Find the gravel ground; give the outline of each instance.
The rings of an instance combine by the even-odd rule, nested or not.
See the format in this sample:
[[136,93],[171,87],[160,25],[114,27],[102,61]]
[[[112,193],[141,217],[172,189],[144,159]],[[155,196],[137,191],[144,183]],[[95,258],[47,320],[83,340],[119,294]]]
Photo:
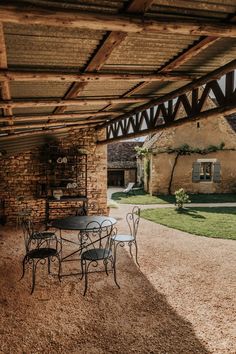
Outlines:
[[[23,242],[21,232],[5,226],[0,229],[0,353],[9,354],[52,354],[56,353],[75,354],[135,353],[176,354],[205,354],[209,353],[236,354],[235,325],[235,273],[236,259],[235,255],[236,241],[205,238],[170,229],[141,219],[138,238],[140,270],[135,264],[126,249],[119,249],[118,260],[118,280],[122,289],[116,288],[111,272],[108,278],[104,273],[90,275],[89,287],[86,297],[83,297],[83,285],[78,276],[64,277],[60,284],[55,276],[47,276],[45,265],[39,269],[35,293],[30,297],[30,275],[28,271],[23,280],[19,281],[21,273],[21,263],[23,252]],[[111,209],[111,215],[117,217],[119,231],[125,230],[126,226],[123,217],[131,209],[131,205],[120,205],[118,209]],[[70,262],[70,270],[76,271],[80,268],[78,262]]]

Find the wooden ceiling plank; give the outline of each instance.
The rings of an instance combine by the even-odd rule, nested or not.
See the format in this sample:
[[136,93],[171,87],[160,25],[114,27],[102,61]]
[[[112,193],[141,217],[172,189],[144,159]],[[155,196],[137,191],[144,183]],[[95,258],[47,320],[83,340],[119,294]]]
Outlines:
[[155,32],[170,34],[177,34],[203,36],[211,36],[235,38],[236,36],[236,28],[235,24],[222,23],[218,22],[200,21],[186,21],[182,19],[170,18],[166,19],[162,18],[158,20],[154,19],[148,19],[141,17],[128,15],[119,15],[91,13],[84,13],[74,10],[72,11],[64,9],[61,11],[54,11],[53,14],[41,9],[35,9],[17,6],[0,5],[0,17],[2,22],[7,23],[12,23],[29,25],[33,24],[69,28],[77,28],[104,31],[115,31],[128,33]]
[[[7,69],[7,57],[5,39],[4,32],[2,23],[0,23],[0,69]],[[2,99],[10,100],[11,98],[9,83],[6,81],[0,83],[1,85],[1,95]],[[8,109],[3,109],[3,115],[5,116],[9,116],[8,122],[11,126],[13,123],[12,117],[13,113],[11,108],[6,108]]]

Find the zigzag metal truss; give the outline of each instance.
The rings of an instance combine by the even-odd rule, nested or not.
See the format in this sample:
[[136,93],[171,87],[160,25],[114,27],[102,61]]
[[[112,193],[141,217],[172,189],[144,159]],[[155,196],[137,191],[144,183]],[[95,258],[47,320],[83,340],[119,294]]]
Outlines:
[[[199,119],[202,117],[207,117],[217,113],[227,113],[236,106],[236,91],[234,81],[235,72],[232,71],[222,76],[220,85],[219,80],[213,80],[207,83],[206,85],[197,87],[188,92],[169,100],[122,119],[118,121],[112,122],[107,126],[107,138],[104,142],[108,142],[118,140],[123,137],[127,138],[142,135],[174,125],[178,125],[188,120]],[[204,107],[209,97],[213,100],[216,105],[216,108],[206,109]]]

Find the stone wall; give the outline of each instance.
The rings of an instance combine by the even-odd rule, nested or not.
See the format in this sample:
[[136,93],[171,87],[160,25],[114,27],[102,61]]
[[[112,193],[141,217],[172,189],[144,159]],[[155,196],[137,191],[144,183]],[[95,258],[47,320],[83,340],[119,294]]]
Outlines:
[[[5,214],[7,218],[7,222],[15,222],[18,211],[23,207],[32,208],[32,217],[37,222],[42,222],[45,218],[45,198],[37,198],[37,182],[41,183],[45,182],[45,163],[43,163],[40,154],[41,148],[36,148],[32,150],[19,153],[12,156],[6,156],[1,158],[0,183],[0,193],[1,199],[5,200]],[[76,145],[88,151],[87,160],[87,195],[89,203],[95,202],[101,210],[102,208],[105,214],[107,210],[107,150],[105,145],[96,145],[96,136],[93,129],[83,129],[83,130],[72,132],[65,138],[58,141],[59,145],[63,148],[68,148],[71,146]],[[58,209],[53,211],[53,217],[58,217],[69,214],[74,211],[75,202],[66,202],[65,209]],[[25,198],[19,201],[19,196],[23,196]]]

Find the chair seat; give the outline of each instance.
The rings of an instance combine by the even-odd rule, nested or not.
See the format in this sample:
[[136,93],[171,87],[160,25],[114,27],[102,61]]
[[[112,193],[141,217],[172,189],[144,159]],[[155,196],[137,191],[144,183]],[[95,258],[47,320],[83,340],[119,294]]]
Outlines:
[[114,235],[112,238],[112,240],[119,242],[130,242],[135,240],[133,236],[129,234],[116,234],[118,235]]
[[30,237],[33,239],[44,239],[51,238],[55,236],[55,233],[53,232],[47,231],[43,231],[41,232],[33,232],[33,235]]
[[40,249],[36,249],[30,250],[27,254],[27,256],[30,258],[35,258],[42,259],[50,257],[55,256],[58,254],[57,250],[53,248],[38,248]]
[[107,249],[102,249],[97,248],[89,250],[88,250],[82,253],[82,259],[87,260],[93,261],[94,260],[100,260],[105,259],[111,256],[112,255],[111,251]]

